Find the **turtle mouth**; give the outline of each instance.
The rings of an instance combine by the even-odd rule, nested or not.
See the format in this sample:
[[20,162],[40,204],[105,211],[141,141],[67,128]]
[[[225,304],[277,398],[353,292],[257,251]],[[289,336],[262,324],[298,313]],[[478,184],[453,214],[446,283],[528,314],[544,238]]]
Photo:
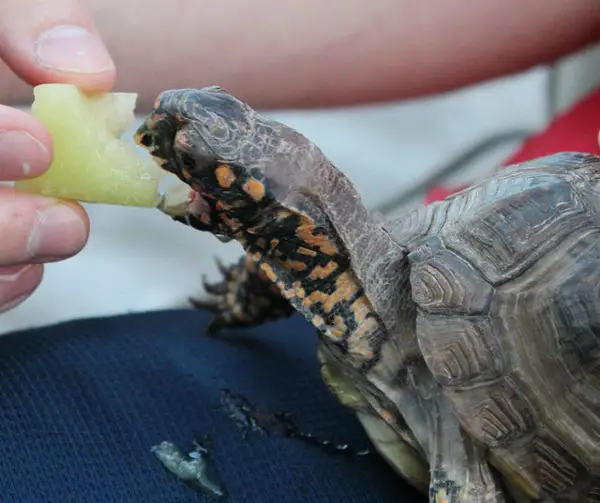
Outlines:
[[184,217],[189,213],[199,213],[208,205],[205,200],[185,183],[177,180],[171,186],[159,188],[160,198],[157,208],[162,212],[172,217]]
[[200,193],[192,189],[187,184],[177,181],[174,185],[162,191],[160,201],[157,207],[159,210],[175,220],[183,223],[192,228],[211,233],[222,242],[227,243],[233,240],[231,236],[224,234],[219,226],[214,224],[214,212],[208,200]]

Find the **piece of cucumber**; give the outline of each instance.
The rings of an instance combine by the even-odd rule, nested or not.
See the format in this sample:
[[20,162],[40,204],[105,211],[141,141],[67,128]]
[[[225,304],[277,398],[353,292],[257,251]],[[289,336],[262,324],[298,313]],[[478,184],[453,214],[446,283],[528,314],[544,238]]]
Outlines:
[[155,207],[159,201],[158,187],[163,173],[153,160],[130,141],[121,137],[126,129],[133,124],[137,93],[112,93],[87,95],[73,85],[61,84],[45,84],[35,87],[32,114],[44,124],[53,138],[54,154],[52,165],[41,177],[15,182],[15,188],[22,191],[58,198],[85,202],[144,207]]

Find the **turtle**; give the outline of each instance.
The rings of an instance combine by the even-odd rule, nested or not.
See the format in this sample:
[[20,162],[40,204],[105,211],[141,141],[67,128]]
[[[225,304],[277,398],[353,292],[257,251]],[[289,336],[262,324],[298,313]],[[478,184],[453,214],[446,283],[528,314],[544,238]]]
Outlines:
[[263,114],[217,85],[198,89],[172,89],[161,92],[133,138],[167,171],[185,184],[184,198],[159,205],[162,212],[173,220],[226,241],[235,239],[243,249],[239,262],[222,267],[223,280],[205,286],[210,299],[194,303],[215,313],[211,330],[215,337],[223,327],[253,326],[298,312],[316,329],[321,376],[334,395],[358,417],[378,453],[405,479],[424,492],[430,502],[459,503],[543,502],[600,503],[600,157],[586,152],[559,152],[503,168],[439,202],[417,205],[391,217],[368,209],[354,184],[308,136]]

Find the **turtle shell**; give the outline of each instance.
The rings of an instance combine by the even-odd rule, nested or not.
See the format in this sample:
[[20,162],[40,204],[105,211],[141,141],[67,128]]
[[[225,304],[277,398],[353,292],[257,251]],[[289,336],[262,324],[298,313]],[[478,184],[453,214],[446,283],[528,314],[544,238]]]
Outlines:
[[399,220],[393,234],[408,246],[412,295],[417,308],[416,333],[427,366],[448,397],[464,431],[487,451],[489,460],[522,499],[569,502],[600,502],[600,200],[599,196],[600,158],[591,155],[564,153],[509,168],[491,178],[430,206],[418,208]]

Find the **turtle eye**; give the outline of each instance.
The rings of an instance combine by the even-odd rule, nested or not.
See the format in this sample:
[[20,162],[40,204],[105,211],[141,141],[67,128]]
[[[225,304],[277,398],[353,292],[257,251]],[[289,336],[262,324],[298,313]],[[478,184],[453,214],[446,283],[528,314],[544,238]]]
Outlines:
[[188,151],[191,147],[191,141],[189,131],[189,126],[184,126],[179,129],[175,134],[173,141],[173,145],[176,151]]

